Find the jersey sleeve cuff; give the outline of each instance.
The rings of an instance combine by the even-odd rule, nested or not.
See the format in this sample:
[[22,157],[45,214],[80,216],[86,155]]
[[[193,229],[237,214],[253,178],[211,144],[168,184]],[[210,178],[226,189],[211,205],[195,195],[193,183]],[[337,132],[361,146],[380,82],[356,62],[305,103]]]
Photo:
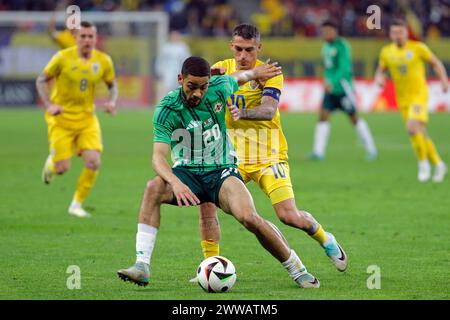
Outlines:
[[155,142],[160,143],[162,143],[170,145],[171,143],[172,142],[166,139],[160,138],[155,137],[153,141],[155,144]]

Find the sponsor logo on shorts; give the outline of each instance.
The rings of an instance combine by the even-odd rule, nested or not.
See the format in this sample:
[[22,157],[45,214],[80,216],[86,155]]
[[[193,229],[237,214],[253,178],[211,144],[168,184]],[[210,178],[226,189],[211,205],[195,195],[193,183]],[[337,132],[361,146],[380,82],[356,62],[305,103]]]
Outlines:
[[224,169],[221,174],[221,179],[223,179],[233,173],[236,174],[238,174],[238,169],[236,168],[226,168],[228,169]]
[[419,105],[413,105],[413,112],[417,114],[420,114],[421,110],[421,106]]

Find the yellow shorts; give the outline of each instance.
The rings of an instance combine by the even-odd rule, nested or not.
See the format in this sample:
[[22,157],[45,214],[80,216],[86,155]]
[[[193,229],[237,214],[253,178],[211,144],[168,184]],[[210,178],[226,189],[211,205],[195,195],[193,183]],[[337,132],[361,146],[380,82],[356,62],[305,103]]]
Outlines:
[[77,122],[64,120],[56,116],[52,116],[46,113],[45,118],[48,125],[48,132],[49,148],[55,162],[72,158],[74,149],[80,156],[82,150],[96,150],[102,153],[103,149],[101,133],[99,122],[96,116],[94,115]]
[[428,121],[428,110],[427,103],[413,103],[406,106],[401,106],[399,107],[402,117],[404,121],[411,120],[416,120],[420,122],[427,123]]
[[294,194],[290,177],[289,165],[286,161],[277,163],[261,165],[262,164],[239,165],[239,171],[245,183],[249,182],[251,180],[255,181],[271,200],[272,204],[275,204],[288,199],[294,198]]

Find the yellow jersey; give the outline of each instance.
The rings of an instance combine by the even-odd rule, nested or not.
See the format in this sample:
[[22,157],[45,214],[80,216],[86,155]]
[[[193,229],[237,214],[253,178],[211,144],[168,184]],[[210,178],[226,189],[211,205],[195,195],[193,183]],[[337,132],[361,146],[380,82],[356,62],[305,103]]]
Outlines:
[[93,114],[95,110],[94,102],[96,85],[100,80],[110,84],[114,81],[115,75],[113,63],[109,55],[94,49],[89,60],[84,60],[78,56],[77,45],[56,53],[44,69],[44,74],[49,78],[55,78],[55,82],[52,88],[50,99],[52,103],[59,105],[63,108],[63,113],[60,115],[63,119],[75,121],[81,120]]
[[[288,157],[287,152],[288,148],[286,139],[283,133],[280,118],[280,113],[278,109],[272,119],[268,121],[248,120],[242,120],[234,121],[227,107],[226,120],[226,125],[239,159],[239,165],[277,163],[281,161],[287,161]],[[262,97],[265,95],[271,96],[278,100],[282,90],[283,84],[283,75],[278,75],[268,80],[263,84],[256,81],[250,81],[239,87],[238,91],[231,95],[229,99],[230,103],[242,108],[252,109],[260,105]],[[213,67],[222,67],[226,68],[226,74],[230,74],[236,71],[236,63],[235,59],[228,59],[214,63]],[[256,66],[263,64],[263,61],[257,60]]]
[[66,30],[54,33],[54,41],[56,42],[60,49],[65,49],[76,45],[76,41],[71,31],[66,29]]
[[389,70],[392,79],[394,83],[395,91],[397,102],[400,108],[408,107],[413,104],[426,105],[428,101],[428,89],[426,79],[425,67],[424,62],[431,61],[432,54],[429,48],[422,42],[408,40],[404,47],[400,48],[394,43],[385,46],[381,51],[379,61],[381,67]]

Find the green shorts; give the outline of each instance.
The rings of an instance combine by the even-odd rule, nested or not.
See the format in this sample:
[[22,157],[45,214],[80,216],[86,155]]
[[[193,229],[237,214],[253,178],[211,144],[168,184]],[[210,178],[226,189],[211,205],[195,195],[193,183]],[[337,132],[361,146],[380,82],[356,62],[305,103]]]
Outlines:
[[[229,177],[234,176],[238,178],[242,181],[242,178],[237,168],[233,167],[218,169],[206,172],[196,172],[183,167],[172,167],[173,172],[181,181],[183,183],[188,186],[201,202],[201,203],[212,202],[218,207],[220,207],[219,202],[219,191],[224,181]],[[176,197],[174,197],[171,204],[177,205]]]
[[345,94],[333,94],[325,93],[323,100],[323,103],[322,108],[327,111],[332,112],[338,109],[341,110],[349,115],[352,115],[356,113],[356,108],[354,104],[350,98],[344,93]]

